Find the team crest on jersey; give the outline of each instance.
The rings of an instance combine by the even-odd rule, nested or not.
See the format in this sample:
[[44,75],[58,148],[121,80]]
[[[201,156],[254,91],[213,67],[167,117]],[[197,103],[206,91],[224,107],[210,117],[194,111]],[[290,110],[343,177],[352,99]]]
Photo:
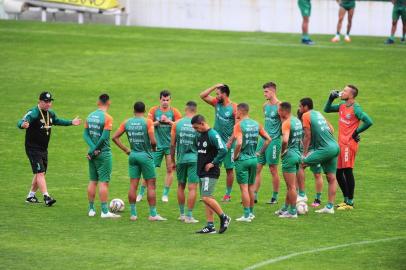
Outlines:
[[273,111],[269,114],[273,117],[275,116],[275,112]]
[[230,116],[230,112],[225,112],[225,116],[229,117]]
[[346,116],[346,120],[347,118],[348,120],[351,118],[351,114],[347,114]]
[[207,142],[205,140],[203,143],[203,147],[207,148],[205,147],[207,147]]

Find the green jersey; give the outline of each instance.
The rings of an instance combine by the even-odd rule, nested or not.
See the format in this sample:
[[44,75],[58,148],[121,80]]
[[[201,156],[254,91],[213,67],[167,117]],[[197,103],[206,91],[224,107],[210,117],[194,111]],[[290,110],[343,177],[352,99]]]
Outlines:
[[155,126],[155,137],[157,144],[157,148],[162,149],[170,147],[171,133],[171,127],[168,123],[162,122],[162,118],[165,117],[169,120],[173,122],[178,121],[181,117],[181,113],[175,108],[171,107],[165,110],[158,106],[154,106],[156,107],[152,107],[148,114],[148,118],[154,122],[158,121],[160,123]]
[[215,108],[215,119],[214,130],[216,130],[220,136],[224,143],[227,143],[232,134],[235,123],[235,117],[237,104],[230,102],[229,104],[225,105],[224,106],[221,102],[220,104],[217,99],[214,99],[212,103],[212,104]]
[[337,145],[337,143],[333,136],[329,125],[324,117],[321,113],[317,111],[312,110],[303,114],[302,118],[303,120],[303,128],[311,128],[311,139],[310,148],[315,150],[328,147],[333,145]]
[[119,130],[123,132],[126,132],[128,139],[130,145],[131,151],[138,153],[142,152],[147,154],[152,157],[152,151],[151,144],[149,136],[149,133],[153,134],[154,130],[154,126],[152,120],[141,117],[134,117],[127,120],[120,125]]
[[395,7],[406,7],[406,0],[395,0],[395,4],[394,2]]
[[272,139],[277,139],[280,137],[281,133],[281,121],[278,112],[278,104],[272,104],[266,103],[263,108],[265,119],[265,124],[264,126],[266,131]]
[[290,118],[285,121],[284,122],[282,126],[282,133],[289,133],[289,137],[287,149],[290,151],[294,151],[300,154],[302,151],[302,147],[303,129],[301,121],[296,117],[292,116]]
[[197,160],[197,156],[196,137],[197,133],[192,126],[191,122],[191,118],[185,117],[176,122],[172,127],[171,134],[172,140],[176,140],[176,144],[177,162],[179,164],[185,163],[196,162]]
[[[85,124],[85,128],[88,129],[88,134],[93,144],[97,145],[97,144],[102,136],[103,131],[106,130],[110,132],[112,130],[113,118],[106,112],[100,109],[98,109],[90,114],[87,118]],[[105,139],[98,149],[103,152],[111,151],[110,145],[110,141],[109,137]]]
[[238,158],[239,161],[254,158],[256,158],[256,152],[258,140],[259,136],[266,136],[266,131],[255,121],[251,119],[247,118],[237,123],[234,128],[234,135],[237,140],[240,138],[242,139],[242,144],[241,151]]

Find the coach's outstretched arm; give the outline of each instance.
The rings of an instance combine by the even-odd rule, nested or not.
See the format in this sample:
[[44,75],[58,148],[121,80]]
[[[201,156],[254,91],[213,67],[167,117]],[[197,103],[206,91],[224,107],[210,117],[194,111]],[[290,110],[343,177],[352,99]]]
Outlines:
[[69,120],[58,118],[58,117],[54,111],[50,111],[51,116],[53,120],[53,124],[55,125],[64,126],[68,126],[72,125],[76,126],[80,125],[81,121],[82,120],[77,117],[76,116],[73,120]]
[[225,84],[217,84],[207,89],[200,93],[200,98],[204,100],[207,103],[213,106],[214,105],[215,97],[210,96],[210,94],[214,91],[219,87],[223,86]]

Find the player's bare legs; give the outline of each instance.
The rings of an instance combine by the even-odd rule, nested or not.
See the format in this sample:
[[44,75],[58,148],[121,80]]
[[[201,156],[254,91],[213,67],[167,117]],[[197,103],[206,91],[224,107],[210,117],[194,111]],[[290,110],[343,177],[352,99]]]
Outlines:
[[178,204],[180,212],[179,220],[184,221],[185,217],[185,213],[184,209],[185,203],[185,192],[186,184],[184,183],[178,183],[177,196]]
[[336,34],[332,39],[331,41],[334,42],[339,42],[340,40],[340,34],[342,26],[342,24],[346,11],[344,8],[340,7],[339,9],[338,16],[337,29]]
[[173,180],[173,174],[172,163],[170,155],[165,155],[166,166],[166,170],[165,185],[163,194],[162,199],[163,202],[168,202],[168,198],[169,190],[172,184]]
[[258,163],[257,165],[256,172],[255,185],[254,183],[255,189],[254,193],[255,197],[255,204],[257,201],[258,197],[258,193],[262,183],[262,178],[261,174],[263,167],[263,165]]
[[149,206],[150,211],[149,212],[150,215],[149,218],[150,221],[163,221],[168,220],[162,217],[157,213],[156,204],[156,179],[154,178],[150,179],[146,179],[147,187],[147,198]]
[[139,182],[140,179],[130,179],[130,187],[128,193],[128,198],[130,206],[130,220],[134,221],[137,220],[136,202],[138,186]]
[[347,30],[345,38],[346,43],[347,42],[351,42],[350,35],[350,33],[352,25],[352,21],[355,9],[354,8],[349,10],[348,11],[347,21],[348,20],[347,26]]
[[287,189],[286,199],[285,200],[285,204],[281,211],[284,212],[288,211],[288,213],[286,214],[279,215],[279,217],[297,217],[296,204],[297,199],[296,184],[296,173],[291,173],[283,172],[283,175],[286,183]]

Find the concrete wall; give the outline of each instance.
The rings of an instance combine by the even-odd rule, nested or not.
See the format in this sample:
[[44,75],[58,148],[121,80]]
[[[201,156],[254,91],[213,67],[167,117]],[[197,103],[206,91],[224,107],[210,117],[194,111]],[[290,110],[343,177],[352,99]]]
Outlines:
[[[275,32],[300,33],[301,17],[297,4],[297,0],[120,0],[123,4],[128,3],[129,16],[131,25],[158,27],[201,29],[240,31],[252,31]],[[354,14],[352,35],[388,36],[390,30],[392,6],[390,2],[357,1],[357,6]],[[312,0],[312,14],[310,24],[310,33],[333,34],[336,30],[338,6],[335,0]],[[93,22],[113,24],[114,20],[111,16],[93,16]],[[77,16],[70,14],[61,14],[56,16],[57,21],[77,21]],[[39,13],[25,12],[20,19],[40,19]],[[401,33],[400,20],[397,34]],[[345,32],[346,22],[344,22],[342,32]]]
[[[132,24],[146,26],[225,30],[238,31],[254,31],[300,33],[301,16],[297,4],[297,0],[132,0],[130,4],[130,20]],[[354,17],[352,34],[360,35],[387,36],[390,30],[391,14],[393,5],[389,2],[357,1],[357,5]],[[310,25],[310,33],[335,34],[337,20],[338,6],[335,0],[312,0],[312,13]]]

